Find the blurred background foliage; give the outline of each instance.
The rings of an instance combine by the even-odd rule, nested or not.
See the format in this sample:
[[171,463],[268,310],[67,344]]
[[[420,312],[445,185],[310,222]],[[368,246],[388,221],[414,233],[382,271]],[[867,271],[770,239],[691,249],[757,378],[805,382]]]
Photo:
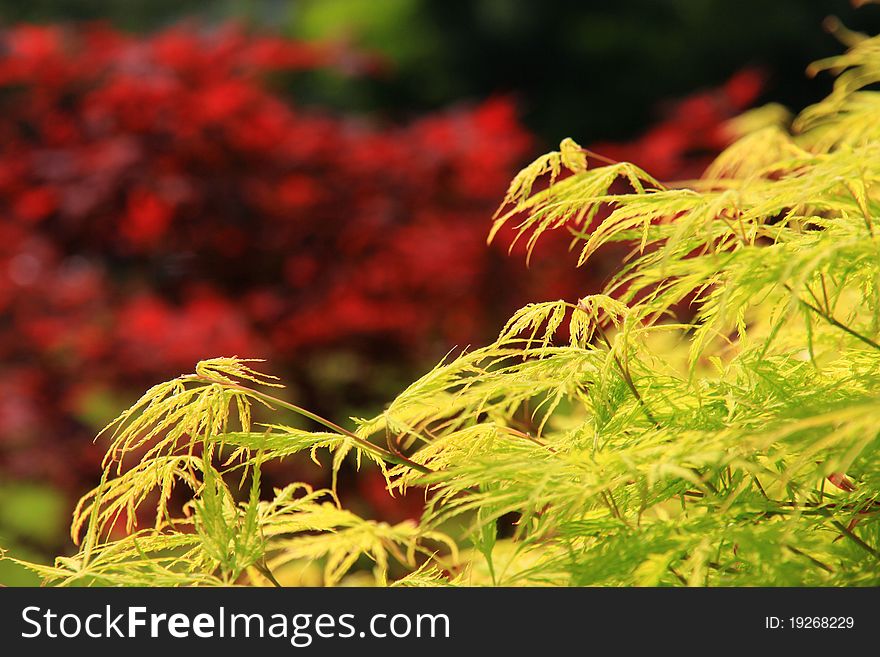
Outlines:
[[[0,546],[32,560],[66,551],[65,529],[73,501],[95,483],[102,449],[90,437],[148,385],[190,369],[197,359],[219,355],[264,356],[298,402],[336,419],[372,413],[452,346],[480,343],[492,335],[515,308],[531,301],[583,295],[601,286],[606,268],[573,271],[564,239],[544,243],[528,271],[521,250],[506,256],[507,242],[485,248],[490,217],[509,179],[532,157],[569,136],[617,159],[630,159],[665,179],[694,176],[725,143],[724,121],[748,106],[771,101],[799,108],[825,95],[830,78],[807,79],[806,63],[840,51],[840,43],[821,26],[833,14],[850,28],[875,33],[880,25],[878,7],[855,9],[845,1],[632,0],[623,2],[496,0],[125,0],[0,0],[0,111],[0,496]],[[395,521],[419,511],[420,500],[389,500],[376,473],[350,473],[340,487],[354,511]],[[267,475],[267,484],[323,477],[311,464],[291,464]],[[6,565],[0,584],[34,583]]]
[[656,115],[658,101],[678,97],[702,87],[718,85],[742,67],[759,66],[771,75],[766,98],[796,108],[825,96],[830,80],[810,81],[803,75],[805,63],[839,52],[839,42],[820,27],[824,18],[833,14],[851,29],[873,32],[880,26],[880,14],[875,7],[856,8],[847,0],[738,0],[630,0],[626,2],[567,0],[540,3],[529,0],[207,0],[36,0],[28,3],[1,0],[0,19],[6,23],[105,20],[128,31],[149,31],[186,19],[214,22],[231,19],[305,39],[342,39],[385,55],[391,67],[384,77],[341,82],[331,75],[309,86],[314,100],[351,109],[406,115],[500,92],[515,92],[525,123],[550,145],[569,135],[583,142],[628,138],[645,128]]

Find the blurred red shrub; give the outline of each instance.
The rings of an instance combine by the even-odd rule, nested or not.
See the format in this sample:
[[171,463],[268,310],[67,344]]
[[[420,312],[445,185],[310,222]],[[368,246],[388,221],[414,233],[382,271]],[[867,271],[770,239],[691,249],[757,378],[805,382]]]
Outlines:
[[[427,116],[402,127],[299,108],[285,95],[275,73],[324,67],[368,71],[375,62],[351,53],[223,28],[210,31],[179,27],[148,38],[128,37],[102,26],[83,30],[24,26],[0,35],[0,364],[0,472],[8,476],[44,476],[75,486],[99,464],[87,416],[103,389],[140,391],[149,383],[192,368],[197,359],[224,354],[270,358],[275,372],[302,383],[308,377],[287,372],[306,353],[343,346],[411,368],[424,355],[484,339],[496,331],[509,312],[531,299],[580,295],[597,287],[602,271],[576,272],[559,258],[536,258],[529,273],[520,257],[506,258],[504,244],[488,250],[484,242],[492,212],[533,146],[508,99],[500,98]],[[598,146],[608,156],[636,161],[663,176],[687,174],[725,143],[719,125],[756,95],[759,80],[745,73],[722,90],[695,96],[669,113],[669,118],[634,144]]]

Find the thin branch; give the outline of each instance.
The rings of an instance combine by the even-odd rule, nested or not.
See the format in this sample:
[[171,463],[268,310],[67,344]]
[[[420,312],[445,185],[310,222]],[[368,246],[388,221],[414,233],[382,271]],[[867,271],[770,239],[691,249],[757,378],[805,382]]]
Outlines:
[[392,453],[331,421],[294,404],[268,394],[242,385],[200,376],[191,376],[187,379],[196,381],[214,384],[219,384],[257,398],[269,404],[274,404],[292,411],[349,438],[366,451],[390,463],[407,467],[426,474],[433,474],[434,471],[403,456]]
[[[655,427],[660,428],[660,425],[648,407],[635,385],[628,368],[624,366],[620,359],[614,351],[612,346],[607,336],[602,328],[596,319],[596,331],[605,343],[609,350],[609,352],[620,370],[623,379],[639,404],[643,411],[646,417]],[[578,306],[583,312],[587,312],[579,306]]]
[[632,526],[621,513],[610,491],[601,491],[600,495],[614,517],[620,520],[627,528],[632,529]]
[[822,308],[822,304],[812,289],[809,285],[805,285],[805,288],[814,301],[816,306],[820,309],[822,309],[825,313],[831,315],[828,311],[827,306],[823,309]]
[[670,565],[668,569],[680,582],[683,586],[688,586],[687,580]]
[[756,486],[764,498],[770,500],[765,490],[760,482],[756,476],[752,474],[751,476]]
[[[872,219],[865,201],[864,195],[859,195],[853,183],[849,181],[846,186],[855,201],[861,212],[867,229],[872,238],[874,236]],[[862,179],[862,187],[865,188],[864,181]]]
[[834,527],[840,530],[844,535],[870,554],[876,559],[880,561],[880,551],[879,551],[868,544],[859,537],[847,527],[835,519],[830,522]]
[[404,464],[413,469],[429,474],[434,472],[433,470],[414,461],[409,458],[402,453],[399,442],[392,434],[386,425],[386,442],[392,454],[399,459],[404,462]]
[[831,324],[875,349],[880,351],[880,344],[869,338],[859,333],[850,327],[838,321],[831,315],[798,296],[787,283],[782,285],[793,295],[798,302]]
[[829,566],[818,559],[812,556],[793,546],[789,545],[785,545],[786,548],[792,552],[807,559],[816,565],[824,570],[829,573],[834,573],[834,569]]
[[820,273],[820,278],[823,296],[825,303],[825,309],[828,314],[831,315],[834,313],[831,307],[827,290],[825,276],[824,272]]
[[284,588],[282,584],[277,580],[269,567],[265,563],[261,561],[254,564],[255,568],[268,580],[277,588]]
[[553,453],[557,453],[555,449],[539,439],[525,432],[520,431],[512,427],[504,426],[503,429],[509,433],[527,440]]

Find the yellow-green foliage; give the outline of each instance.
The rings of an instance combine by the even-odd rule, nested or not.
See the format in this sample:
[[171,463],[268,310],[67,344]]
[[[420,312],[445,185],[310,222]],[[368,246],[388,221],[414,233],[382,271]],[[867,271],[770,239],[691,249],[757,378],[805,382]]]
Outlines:
[[[595,158],[570,140],[523,171],[513,182],[492,231],[514,220],[530,247],[547,230],[569,230],[585,264],[607,242],[626,242],[634,250],[601,296],[527,305],[510,320],[495,343],[449,358],[402,392],[381,415],[346,429],[262,391],[269,381],[235,358],[202,362],[195,373],[155,387],[115,423],[101,484],[77,507],[72,530],[83,551],[50,567],[33,566],[52,584],[268,584],[272,582],[364,582],[347,573],[372,562],[375,583],[406,585],[879,585],[880,577],[880,93],[867,87],[880,82],[880,39],[853,36],[849,53],[814,65],[839,74],[832,95],[792,120],[778,107],[763,108],[734,122],[743,137],[718,158],[702,179],[685,186],[661,183],[629,163],[591,166]],[[294,484],[260,499],[260,464],[304,451],[316,459],[324,449],[332,451],[335,470],[349,454],[383,467],[391,493],[416,486],[426,492],[422,521],[392,526],[359,518],[338,506],[335,493]],[[294,412],[326,429],[251,424],[250,407],[253,403]],[[156,508],[155,527],[134,531],[135,510],[148,503]],[[165,505],[174,487],[185,488],[190,501],[176,517]],[[133,532],[121,538],[107,538],[122,518]],[[498,519],[515,517],[514,530],[499,538]]]

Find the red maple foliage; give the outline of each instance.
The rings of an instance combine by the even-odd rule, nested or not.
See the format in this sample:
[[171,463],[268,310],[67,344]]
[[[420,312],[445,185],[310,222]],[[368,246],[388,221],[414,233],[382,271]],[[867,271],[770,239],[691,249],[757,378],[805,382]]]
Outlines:
[[[81,488],[99,464],[89,415],[103,389],[128,394],[192,367],[199,358],[230,354],[269,358],[276,373],[301,382],[309,378],[296,368],[306,354],[347,345],[376,360],[392,360],[405,369],[451,347],[486,340],[513,309],[533,299],[578,296],[599,287],[602,271],[573,272],[568,260],[536,257],[528,273],[521,257],[507,258],[505,241],[487,250],[485,239],[490,218],[508,183],[535,146],[508,99],[500,97],[419,118],[406,125],[301,108],[285,94],[274,75],[326,67],[367,72],[376,64],[368,57],[226,27],[209,30],[178,26],[150,37],[131,37],[101,26],[84,29],[20,26],[0,34],[0,364],[0,474],[48,479]],[[689,175],[724,144],[723,121],[753,100],[761,81],[745,72],[722,89],[695,96],[676,106],[664,121],[633,144],[596,146],[607,156],[636,161],[662,176]],[[565,246],[564,236],[542,246],[542,254]]]

